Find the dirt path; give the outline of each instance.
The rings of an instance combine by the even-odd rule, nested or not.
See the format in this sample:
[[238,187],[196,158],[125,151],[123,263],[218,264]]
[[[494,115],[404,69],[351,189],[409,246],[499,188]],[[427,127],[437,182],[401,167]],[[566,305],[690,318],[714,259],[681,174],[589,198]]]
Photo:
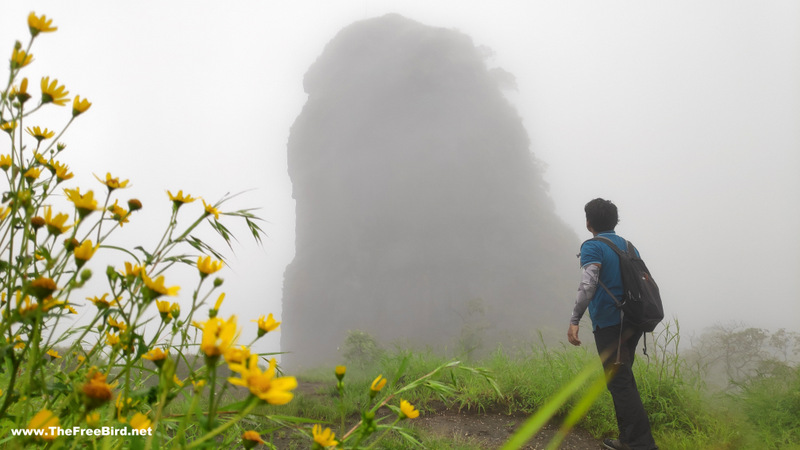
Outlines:
[[[506,414],[502,412],[480,412],[464,410],[460,411],[456,408],[449,408],[440,403],[430,408],[425,409],[420,416],[412,421],[407,421],[404,425],[429,433],[447,441],[474,445],[486,450],[495,450],[501,448],[528,417],[523,414]],[[573,429],[561,444],[560,450],[590,450],[603,449],[601,442],[582,429]],[[548,425],[521,448],[528,450],[535,449],[544,449],[558,430],[557,426]],[[328,388],[327,384],[301,382],[296,392],[311,397],[329,395],[324,393]],[[384,413],[390,413],[387,409]]]
[[[451,438],[455,442],[471,443],[487,450],[499,449],[528,417],[524,415],[511,415],[495,412],[478,413],[446,409],[424,414],[414,420],[414,426],[443,438]],[[580,450],[604,448],[600,442],[584,430],[577,429],[571,431],[560,447],[564,450]],[[557,431],[557,427],[548,425],[522,448],[526,449],[544,449]]]

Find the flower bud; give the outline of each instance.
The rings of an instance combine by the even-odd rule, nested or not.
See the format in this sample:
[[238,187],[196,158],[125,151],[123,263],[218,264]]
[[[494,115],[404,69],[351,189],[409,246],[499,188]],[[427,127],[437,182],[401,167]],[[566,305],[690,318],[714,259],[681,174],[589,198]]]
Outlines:
[[74,249],[80,245],[80,243],[77,239],[73,238],[69,238],[64,241],[64,245],[66,248],[68,252],[72,252]]
[[45,219],[39,216],[34,216],[36,217],[31,218],[31,226],[35,229],[37,230],[45,225],[46,225]]
[[335,371],[336,378],[340,381],[343,379],[346,373],[346,366],[342,365],[338,365],[340,366],[336,366]]

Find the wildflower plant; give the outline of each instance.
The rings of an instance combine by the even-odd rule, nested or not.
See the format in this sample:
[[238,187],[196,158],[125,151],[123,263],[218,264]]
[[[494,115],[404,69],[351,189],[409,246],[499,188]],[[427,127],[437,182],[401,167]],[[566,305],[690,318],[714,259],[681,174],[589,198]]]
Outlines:
[[[251,210],[226,211],[223,204],[232,197],[195,206],[191,194],[165,192],[165,203],[172,213],[156,246],[143,245],[130,249],[109,245],[109,236],[119,233],[143,208],[142,202],[126,195],[134,184],[116,174],[95,175],[97,186],[72,186],[73,176],[63,158],[70,153],[61,140],[68,128],[82,115],[91,113],[91,100],[79,95],[72,97],[66,85],[51,75],[41,76],[40,93],[33,92],[34,43],[56,30],[52,19],[32,12],[28,18],[30,37],[27,45],[17,42],[9,52],[8,81],[0,92],[0,169],[5,182],[0,205],[0,444],[14,439],[21,445],[57,443],[66,437],[53,429],[112,427],[128,430],[145,430],[149,433],[129,439],[107,436],[102,446],[112,448],[134,446],[145,448],[218,446],[218,439],[238,443],[243,434],[230,429],[260,404],[287,404],[297,383],[292,376],[278,376],[276,360],[265,363],[246,343],[238,342],[242,329],[234,316],[220,317],[222,279],[213,277],[225,267],[221,253],[195,235],[208,226],[228,244],[233,237],[225,222],[243,219],[257,242],[263,235]],[[36,121],[36,112],[70,105],[61,128],[44,127]],[[179,286],[173,273],[178,265],[194,266],[197,277],[194,286]],[[257,322],[260,335],[278,327],[271,314]],[[70,446],[82,446],[98,437],[85,433],[70,436]],[[103,273],[105,290],[89,292],[87,282]],[[232,403],[224,390],[245,387],[239,396],[247,400]],[[183,308],[173,297],[190,291],[192,305]],[[46,430],[41,436],[15,436],[11,430]],[[97,269],[97,261],[121,259],[120,265]],[[212,316],[205,317],[210,296],[219,296]],[[250,445],[264,443],[252,429],[245,435]],[[217,374],[226,367],[242,376],[227,379]],[[178,378],[179,364],[192,370],[187,380]],[[74,320],[79,309],[85,319]],[[176,398],[182,406],[171,407]]]
[[[220,253],[196,235],[207,226],[230,246],[233,235],[227,227],[228,220],[243,220],[257,243],[263,234],[251,209],[227,211],[224,206],[230,195],[214,203],[182,191],[165,191],[165,203],[172,213],[157,244],[122,248],[108,242],[145,209],[141,201],[126,195],[135,185],[117,174],[94,175],[96,186],[72,186],[73,175],[63,158],[70,153],[61,139],[76,119],[91,112],[92,102],[77,94],[64,114],[64,127],[49,129],[36,122],[36,111],[69,105],[71,92],[55,76],[42,76],[37,97],[28,71],[36,67],[32,47],[39,38],[57,30],[52,19],[32,12],[27,19],[31,37],[25,47],[18,41],[9,54],[9,77],[0,94],[0,169],[5,183],[0,200],[0,445],[105,448],[214,448],[225,445],[276,447],[260,436],[287,427],[307,437],[309,448],[372,448],[389,432],[394,430],[414,445],[420,444],[397,423],[415,418],[421,413],[399,395],[423,386],[446,396],[454,388],[433,379],[442,371],[461,367],[453,361],[410,383],[400,385],[401,372],[390,382],[380,374],[367,389],[370,394],[358,424],[345,431],[344,408],[339,436],[325,424],[299,417],[265,415],[266,405],[284,406],[295,398],[296,378],[282,374],[272,353],[258,354],[250,350],[255,341],[282,325],[271,313],[242,321],[257,333],[252,343],[241,343],[242,325],[236,316],[223,314],[223,279],[218,275],[226,266]],[[176,285],[175,267],[192,266],[196,277],[194,285]],[[345,366],[335,368],[338,395],[344,399]],[[87,283],[98,273],[105,277],[101,289]],[[176,301],[179,294],[192,299],[188,307]],[[100,428],[115,428],[115,433],[100,435]],[[120,261],[100,269],[102,261]],[[181,367],[189,369],[188,375],[178,376]]]

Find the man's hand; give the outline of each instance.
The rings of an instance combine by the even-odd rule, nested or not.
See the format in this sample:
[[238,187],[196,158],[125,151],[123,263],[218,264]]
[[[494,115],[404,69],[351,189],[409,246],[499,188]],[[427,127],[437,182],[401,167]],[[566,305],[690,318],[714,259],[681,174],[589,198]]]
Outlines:
[[578,336],[579,326],[577,325],[570,324],[569,327],[567,336],[570,343],[576,346],[580,346],[581,342]]

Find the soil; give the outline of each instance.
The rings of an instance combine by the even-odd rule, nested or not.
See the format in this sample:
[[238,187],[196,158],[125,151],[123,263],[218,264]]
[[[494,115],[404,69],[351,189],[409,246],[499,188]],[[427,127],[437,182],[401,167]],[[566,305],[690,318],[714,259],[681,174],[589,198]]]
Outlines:
[[[500,412],[493,412],[459,411],[455,409],[442,408],[423,414],[418,418],[414,420],[414,426],[442,438],[451,438],[455,441],[468,443],[478,446],[482,449],[492,450],[501,448],[528,417],[527,415],[517,414],[510,415]],[[605,448],[599,440],[590,435],[587,431],[580,429],[573,429],[564,440],[559,448],[565,450],[580,450]],[[545,449],[558,430],[558,425],[549,424],[521,448],[526,449]]]
[[[432,435],[444,440],[450,440],[455,443],[465,444],[486,450],[500,449],[529,416],[524,414],[509,414],[498,411],[461,410],[438,403],[429,406],[415,419],[406,422],[407,426],[428,435]],[[605,448],[600,441],[582,429],[572,429],[558,448],[565,450],[592,450]],[[548,424],[522,448],[527,450],[536,449],[545,449],[558,430],[557,424]],[[320,395],[326,389],[323,385],[314,383],[305,383],[301,381],[296,392],[312,396]]]

